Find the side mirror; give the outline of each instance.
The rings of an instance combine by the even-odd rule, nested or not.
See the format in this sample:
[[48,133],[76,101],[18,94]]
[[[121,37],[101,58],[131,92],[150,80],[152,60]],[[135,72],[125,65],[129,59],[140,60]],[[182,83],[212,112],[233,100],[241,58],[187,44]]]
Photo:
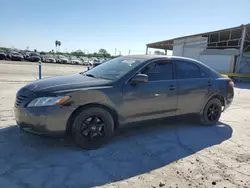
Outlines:
[[132,78],[131,83],[144,83],[148,82],[148,75],[144,74],[138,74],[136,75]]

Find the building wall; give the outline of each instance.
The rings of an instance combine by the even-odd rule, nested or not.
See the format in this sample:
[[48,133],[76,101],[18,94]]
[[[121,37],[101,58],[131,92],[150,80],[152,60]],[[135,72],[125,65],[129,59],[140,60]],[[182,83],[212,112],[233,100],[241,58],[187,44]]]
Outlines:
[[231,65],[234,58],[234,56],[228,55],[200,55],[199,61],[200,61],[205,64],[217,71],[220,72],[231,72],[232,70],[232,69]]
[[207,65],[220,72],[234,72],[234,70],[239,73],[241,73],[250,74],[250,53],[244,53],[240,62],[239,63],[240,57],[240,51],[237,49],[206,49],[207,45],[207,37],[203,37],[200,35],[201,36],[183,38],[174,40],[173,47],[173,55],[176,56],[188,57],[189,58],[195,59],[202,62]]
[[191,37],[180,39],[178,39],[174,41],[173,50],[173,55],[176,56],[181,56],[191,58],[198,60],[199,60],[200,52],[204,51],[206,49],[207,43],[207,39],[206,37],[198,36],[196,37]]
[[175,56],[179,56],[186,57],[198,60],[214,69],[219,72],[233,72],[233,69],[235,56],[238,52],[239,51],[231,50],[227,51],[223,50],[216,50],[218,49],[208,50],[206,49],[207,45],[207,37],[198,36],[196,37],[190,37],[182,39],[175,40],[174,42],[173,51],[173,55]]

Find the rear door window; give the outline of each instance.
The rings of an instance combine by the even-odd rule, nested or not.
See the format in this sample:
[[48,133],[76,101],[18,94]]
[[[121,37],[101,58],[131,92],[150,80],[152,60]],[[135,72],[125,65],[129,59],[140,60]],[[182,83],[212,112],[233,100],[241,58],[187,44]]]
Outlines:
[[183,61],[179,61],[179,60],[175,62],[176,68],[178,79],[184,79],[207,78],[209,77],[209,75],[197,65],[191,62]]

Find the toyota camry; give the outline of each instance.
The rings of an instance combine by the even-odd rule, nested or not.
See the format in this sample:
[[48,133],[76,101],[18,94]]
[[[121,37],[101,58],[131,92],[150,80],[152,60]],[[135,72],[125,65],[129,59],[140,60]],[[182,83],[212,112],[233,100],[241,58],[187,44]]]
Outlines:
[[206,125],[213,125],[217,123],[221,115],[221,112],[227,109],[233,101],[234,93],[234,84],[231,79],[220,74],[214,70],[198,61],[181,57],[167,56],[132,55],[119,57],[108,61],[88,71],[66,76],[61,76],[43,79],[26,85],[17,92],[14,111],[17,123],[20,128],[27,131],[38,134],[57,136],[70,135],[77,144],[84,149],[95,149],[100,147],[110,140],[115,130],[130,122],[146,120],[167,117],[186,115],[195,115],[201,124]]

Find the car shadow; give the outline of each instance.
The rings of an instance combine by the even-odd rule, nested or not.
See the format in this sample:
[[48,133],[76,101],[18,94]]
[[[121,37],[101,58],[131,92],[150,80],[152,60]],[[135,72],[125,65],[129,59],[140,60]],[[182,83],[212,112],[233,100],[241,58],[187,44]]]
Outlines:
[[132,124],[126,128],[120,129],[115,135],[113,139],[110,143],[99,149],[91,151],[85,151],[78,148],[72,141],[55,139],[33,135],[23,132],[16,126],[0,129],[0,159],[1,165],[0,176],[4,177],[11,180],[15,179],[20,183],[19,185],[35,187],[79,187],[77,186],[89,187],[98,186],[126,179],[152,171],[165,166],[173,162],[191,155],[204,149],[221,143],[231,137],[233,131],[230,126],[221,122],[214,126],[204,126],[192,123],[193,122],[184,123],[180,120],[155,120],[151,121]]

